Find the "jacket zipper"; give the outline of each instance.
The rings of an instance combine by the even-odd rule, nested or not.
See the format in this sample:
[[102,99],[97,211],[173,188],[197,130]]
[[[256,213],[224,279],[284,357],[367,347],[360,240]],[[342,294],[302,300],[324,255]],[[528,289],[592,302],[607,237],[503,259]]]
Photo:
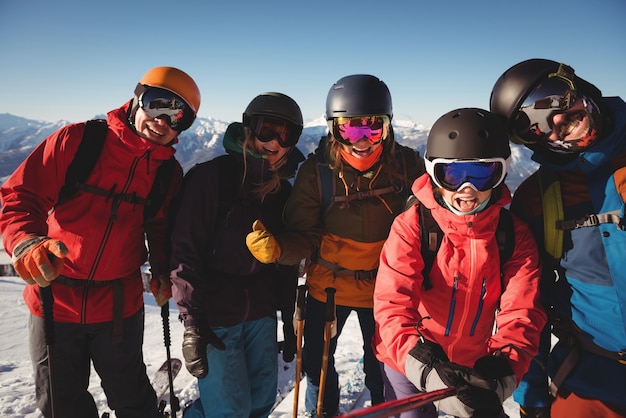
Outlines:
[[452,323],[454,315],[456,304],[456,294],[458,286],[458,280],[459,280],[458,276],[455,276],[454,279],[452,288],[451,299],[448,318],[445,331],[445,336],[449,336]]
[[486,293],[486,283],[487,279],[485,276],[482,281],[482,286],[480,296],[480,298],[477,310],[470,332],[470,336],[473,336],[480,316],[481,315],[484,304],[484,297]]
[[[80,323],[85,325],[86,321],[87,307],[87,302],[90,284],[92,283],[103,253],[111,233],[113,225],[117,218],[117,212],[121,202],[118,198],[114,196],[111,203],[111,213],[103,236],[87,279],[87,283],[83,288],[83,293]],[[126,194],[132,182],[136,168],[140,159],[145,156],[134,158],[126,182],[122,190],[119,194]]]

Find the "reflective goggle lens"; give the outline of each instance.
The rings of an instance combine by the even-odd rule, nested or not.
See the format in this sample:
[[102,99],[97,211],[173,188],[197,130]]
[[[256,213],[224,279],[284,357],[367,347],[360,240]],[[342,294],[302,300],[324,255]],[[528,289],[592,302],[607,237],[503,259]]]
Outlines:
[[171,91],[159,88],[149,87],[139,98],[140,105],[143,111],[149,116],[153,118],[164,118],[169,124],[171,128],[180,131],[184,130],[190,127],[195,118],[195,113],[187,104],[183,99]]
[[377,144],[383,140],[384,128],[389,125],[391,119],[386,115],[377,115],[375,116],[345,117],[338,117],[333,119],[333,136],[338,140],[348,145],[351,145],[363,139],[365,139],[372,144]]
[[275,139],[277,140],[281,147],[286,148],[296,146],[302,131],[302,127],[289,121],[282,119],[269,116],[259,115],[253,115],[247,122],[248,127],[251,129],[256,138],[263,142],[268,142]]
[[463,186],[468,183],[474,188],[479,191],[486,191],[495,188],[504,180],[507,164],[506,160],[500,158],[494,159],[468,160],[455,160],[438,158],[432,161],[426,160],[427,172],[434,181],[436,185],[450,191],[457,191]]
[[572,82],[562,77],[555,76],[547,79],[539,84],[523,102],[514,120],[514,134],[524,143],[533,143],[543,139],[551,133],[552,129],[552,119],[555,113],[560,113],[568,111],[572,106],[578,97]]

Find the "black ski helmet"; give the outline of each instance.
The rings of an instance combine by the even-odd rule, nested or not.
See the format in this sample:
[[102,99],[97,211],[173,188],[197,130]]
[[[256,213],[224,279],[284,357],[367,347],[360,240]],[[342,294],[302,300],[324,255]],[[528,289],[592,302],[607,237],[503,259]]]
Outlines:
[[303,117],[299,105],[290,97],[284,94],[276,92],[266,92],[255,97],[248,105],[243,114],[243,122],[247,127],[247,121],[251,116],[258,115],[270,116],[280,118],[291,122],[299,127],[301,132],[303,125]]
[[336,82],[330,89],[327,96],[326,105],[326,119],[329,120],[339,117],[347,117],[371,115],[388,115],[391,120],[393,115],[391,95],[387,86],[383,81],[374,76],[365,74],[357,74],[343,77]]
[[469,160],[476,159],[502,158],[506,160],[511,154],[509,143],[504,121],[502,117],[482,109],[474,108],[461,108],[449,112],[440,117],[433,125],[428,136],[425,157],[431,161],[436,158],[457,159]]
[[[525,143],[514,135],[516,117],[523,103],[536,86],[550,74],[557,73],[562,64],[548,59],[533,58],[521,62],[512,66],[499,77],[492,90],[490,98],[490,111],[506,118],[507,128],[511,141],[517,143]],[[589,97],[596,103],[600,103],[602,95],[600,90],[592,84],[575,75],[572,68],[563,64],[573,75],[573,82],[579,92]]]

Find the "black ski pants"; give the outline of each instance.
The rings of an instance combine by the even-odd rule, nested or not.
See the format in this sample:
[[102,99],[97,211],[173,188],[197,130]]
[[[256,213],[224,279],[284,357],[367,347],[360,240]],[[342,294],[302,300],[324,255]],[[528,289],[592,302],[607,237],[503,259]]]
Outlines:
[[[156,396],[147,376],[142,351],[144,327],[144,308],[123,321],[123,342],[113,344],[112,338],[113,322],[82,324],[54,322],[54,341],[51,361],[53,366],[54,380],[54,402],[57,417],[99,418],[99,413],[92,396],[88,391],[91,367],[91,361],[99,376],[109,406],[118,418],[146,418],[159,417],[156,402]],[[30,351],[35,377],[37,406],[46,418],[52,417],[50,397],[50,385],[47,349],[43,319],[31,314],[29,323],[30,339]]]

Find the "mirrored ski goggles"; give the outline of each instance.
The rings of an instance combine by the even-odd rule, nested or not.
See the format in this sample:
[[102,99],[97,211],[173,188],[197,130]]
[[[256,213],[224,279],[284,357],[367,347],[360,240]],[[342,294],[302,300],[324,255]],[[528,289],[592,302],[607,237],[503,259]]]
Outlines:
[[169,124],[171,128],[180,132],[190,127],[195,119],[195,113],[180,96],[168,90],[152,87],[148,87],[139,98],[139,103],[143,111],[152,118],[160,118],[166,120]]
[[302,127],[292,122],[280,118],[264,115],[253,115],[247,118],[244,114],[244,125],[249,127],[256,138],[262,142],[269,142],[276,139],[281,147],[286,148],[292,147],[296,145],[302,132]]
[[563,71],[563,64],[556,73],[549,74],[547,78],[537,85],[522,103],[519,110],[514,119],[513,132],[519,142],[524,143],[533,143],[548,136],[552,130],[554,114],[566,112],[571,108],[579,97],[573,81],[573,72]]
[[339,141],[347,145],[352,145],[359,141],[364,139],[368,141],[373,145],[380,143],[384,139],[385,127],[389,127],[390,119],[388,115],[377,115],[373,116],[343,117],[333,118],[332,127],[333,136]]
[[501,184],[504,180],[507,172],[510,158],[505,159],[501,158],[465,160],[438,158],[431,160],[425,158],[425,163],[428,174],[437,186],[450,191],[457,191],[468,185],[478,191],[486,191],[494,188]]

